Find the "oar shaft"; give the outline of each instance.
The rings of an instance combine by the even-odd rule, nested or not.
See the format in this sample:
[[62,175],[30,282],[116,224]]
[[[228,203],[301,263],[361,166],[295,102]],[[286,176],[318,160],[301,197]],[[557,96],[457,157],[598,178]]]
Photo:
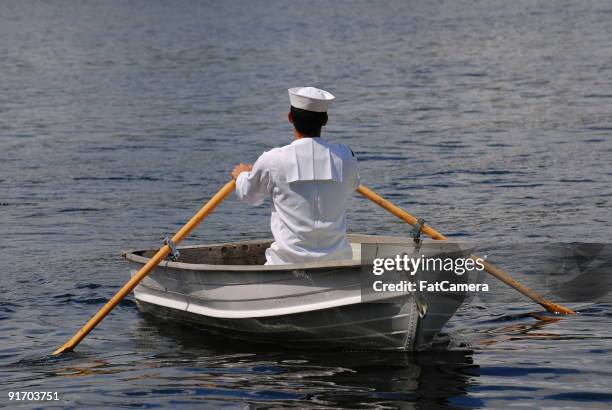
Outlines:
[[[550,312],[556,313],[575,314],[573,310],[549,301],[530,288],[522,284],[513,278],[507,273],[485,261],[483,264],[486,271],[490,274],[542,306]],[[417,224],[418,219],[407,212],[363,185],[360,185],[356,190],[361,194],[399,218],[413,226]],[[424,224],[420,231],[435,240],[446,240],[448,238],[429,226]],[[472,254],[471,258],[475,259],[478,257]]]
[[207,216],[228,196],[232,193],[236,186],[235,180],[232,180],[227,183],[203,206],[180,230],[173,236],[172,240],[176,245],[181,241]]
[[[418,219],[407,212],[363,185],[359,185],[356,191],[388,211],[392,214],[403,220],[407,223],[414,226],[418,223]],[[438,240],[446,240],[448,238],[429,226],[424,224],[421,229],[422,232],[433,239]]]
[[[163,245],[157,252],[89,321],[68,341],[53,353],[54,355],[73,350],[108,314],[126,296],[172,251],[168,245]],[[172,240],[176,245],[183,239],[235,189],[235,181],[232,180],[226,184],[173,236]]]

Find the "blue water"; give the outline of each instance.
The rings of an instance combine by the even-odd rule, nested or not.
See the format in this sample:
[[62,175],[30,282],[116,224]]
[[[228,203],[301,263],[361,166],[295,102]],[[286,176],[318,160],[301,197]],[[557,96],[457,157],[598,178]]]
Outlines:
[[[173,233],[227,180],[234,163],[253,161],[264,150],[289,142],[287,87],[313,84],[337,94],[325,134],[329,139],[349,144],[359,156],[362,182],[454,237],[492,245],[574,241],[609,242],[612,217],[612,3],[605,1],[276,2],[244,1],[20,1],[0,4],[0,243],[4,257],[0,274],[0,404],[12,408],[54,405],[61,407],[195,407],[434,408],[609,408],[612,404],[612,303],[573,303],[580,316],[552,320],[542,309],[519,296],[511,303],[467,303],[446,327],[436,350],[411,354],[306,352],[257,347],[215,338],[153,320],[140,313],[131,298],[125,301],[72,353],[56,358],[49,356],[129,277],[120,250],[157,247],[163,236]],[[251,208],[230,198],[187,241],[196,243],[268,237],[268,207]],[[405,235],[407,226],[355,195],[348,215],[351,232]],[[58,391],[59,402],[9,402],[9,391]],[[530,267],[506,254],[494,261],[512,270]]]

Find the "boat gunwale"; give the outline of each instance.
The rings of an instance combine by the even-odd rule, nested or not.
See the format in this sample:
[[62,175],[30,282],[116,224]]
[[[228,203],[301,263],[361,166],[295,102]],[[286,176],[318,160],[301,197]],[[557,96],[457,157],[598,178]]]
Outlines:
[[[304,270],[311,270],[331,268],[342,268],[361,267],[362,263],[361,259],[307,262],[296,264],[274,265],[232,265],[210,264],[199,264],[180,262],[176,262],[165,259],[160,262],[158,266],[183,270],[219,272],[259,272],[259,273]],[[388,244],[409,244],[414,246],[415,243],[412,237],[385,236],[377,235],[355,234],[347,234],[350,243],[371,244],[375,244],[379,243]],[[244,241],[190,245],[177,247],[178,250],[204,248],[215,246],[232,246],[238,244],[253,244],[272,241],[269,239],[256,239]],[[137,249],[122,252],[122,256],[129,261],[145,264],[150,260],[150,257],[140,256],[135,252],[157,251]],[[425,240],[423,244],[446,244],[450,243],[460,245],[465,245],[466,241],[437,240],[435,241]]]

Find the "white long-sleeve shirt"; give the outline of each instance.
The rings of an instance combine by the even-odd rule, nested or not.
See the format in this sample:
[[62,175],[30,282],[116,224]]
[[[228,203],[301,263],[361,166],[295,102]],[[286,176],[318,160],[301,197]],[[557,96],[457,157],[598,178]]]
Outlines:
[[359,185],[357,161],[352,151],[346,145],[330,143],[320,138],[301,138],[288,145],[265,152],[255,162],[252,171],[241,173],[236,182],[236,193],[238,198],[253,205],[259,205],[268,197],[272,198],[271,228],[275,241],[266,251],[267,264],[286,264],[312,261],[352,259],[352,251],[346,236],[346,210],[349,197]]

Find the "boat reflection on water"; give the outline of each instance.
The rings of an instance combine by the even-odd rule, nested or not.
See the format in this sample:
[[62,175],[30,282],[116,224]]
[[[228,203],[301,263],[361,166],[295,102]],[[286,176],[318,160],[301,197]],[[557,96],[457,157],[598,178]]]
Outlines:
[[[210,393],[210,399],[219,399],[220,391],[235,396],[237,388],[249,396],[244,399],[254,405],[290,403],[296,400],[309,407],[335,408],[378,407],[390,406],[394,408],[462,408],[467,404],[478,405],[473,397],[468,398],[468,388],[478,374],[471,350],[450,348],[448,338],[428,351],[412,352],[294,350],[250,343],[222,336],[213,336],[187,326],[167,321],[146,313],[140,313],[143,320],[135,337],[147,349],[149,340],[157,344],[154,351],[167,350],[163,355],[157,354],[149,359],[161,367],[176,366],[183,362],[195,367],[189,370],[193,377],[188,383],[205,388],[199,392],[205,396]],[[161,350],[159,343],[165,344]]]
[[[488,404],[486,377],[493,371],[486,352],[496,349],[507,352],[507,343],[528,342],[555,340],[562,336],[555,331],[556,325],[565,319],[536,312],[517,315],[502,315],[494,321],[470,322],[470,326],[452,325],[449,334],[440,334],[429,350],[415,352],[300,350],[250,343],[226,336],[217,336],[133,309],[137,315],[126,339],[112,342],[112,355],[100,355],[96,352],[74,352],[61,358],[54,357],[19,364],[28,368],[34,367],[43,378],[60,386],[73,405],[81,404],[80,400],[95,400],[101,405],[112,407],[120,406],[149,407],[163,406],[174,408],[180,403],[195,407],[216,407],[238,405],[242,408],[296,407],[307,408],[464,408],[483,407]],[[113,378],[119,381],[106,390],[95,390],[81,397],[82,384],[93,377]],[[509,385],[498,385],[493,393],[497,399],[506,390],[508,400],[513,400],[517,388],[513,380]],[[503,376],[508,369],[495,365],[498,373]],[[462,334],[461,329],[472,332]],[[535,387],[525,387],[534,391]]]

